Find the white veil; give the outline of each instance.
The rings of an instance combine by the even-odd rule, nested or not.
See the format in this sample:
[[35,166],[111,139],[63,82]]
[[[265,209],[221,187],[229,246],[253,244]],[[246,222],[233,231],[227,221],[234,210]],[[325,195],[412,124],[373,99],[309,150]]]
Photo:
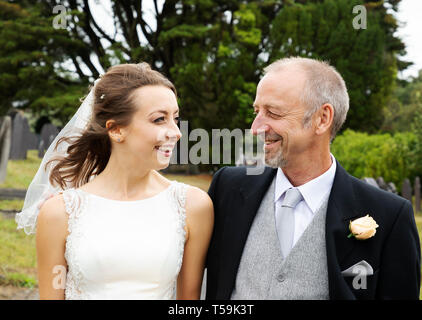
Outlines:
[[[38,213],[41,206],[49,197],[63,190],[59,187],[55,187],[50,184],[49,179],[51,168],[51,164],[45,171],[44,166],[49,160],[58,156],[66,156],[69,143],[65,141],[61,142],[56,151],[54,151],[57,141],[63,137],[76,136],[80,135],[86,128],[90,120],[92,113],[92,109],[94,98],[94,88],[98,80],[96,80],[93,87],[75,114],[52,142],[46,152],[39,168],[27,190],[22,211],[17,213],[15,219],[17,225],[17,229],[23,229],[27,235],[35,233]],[[65,189],[72,187],[73,186],[66,186]]]

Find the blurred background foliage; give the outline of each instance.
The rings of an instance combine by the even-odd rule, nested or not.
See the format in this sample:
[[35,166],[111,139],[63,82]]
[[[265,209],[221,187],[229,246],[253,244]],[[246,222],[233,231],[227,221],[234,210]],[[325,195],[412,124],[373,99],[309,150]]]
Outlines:
[[[398,72],[407,68],[412,62],[404,61],[405,45],[397,35],[399,24],[395,16],[400,0],[369,1],[361,0],[254,0],[191,0],[141,1],[137,0],[109,1],[111,5],[109,22],[95,20],[93,13],[104,1],[72,0],[0,0],[0,115],[6,114],[13,109],[21,109],[30,114],[34,131],[40,129],[40,124],[49,121],[61,126],[69,120],[80,104],[80,98],[87,94],[90,84],[109,67],[116,64],[146,61],[174,81],[178,91],[182,118],[189,121],[190,129],[203,128],[210,132],[212,128],[248,129],[253,119],[252,106],[257,85],[264,66],[277,59],[288,56],[302,56],[326,60],[336,67],[346,81],[351,101],[349,113],[341,134],[334,140],[333,153],[349,171],[358,177],[383,175],[386,179],[397,183],[405,176],[415,176],[422,173],[420,166],[422,129],[419,124],[422,105],[422,76],[405,81],[396,79]],[[352,24],[354,17],[353,6],[364,4],[368,14],[367,29],[355,30]],[[62,4],[67,11],[66,29],[55,29],[52,24],[57,15],[52,8]],[[152,13],[146,19],[147,4]],[[105,23],[111,23],[113,27],[104,28]]]

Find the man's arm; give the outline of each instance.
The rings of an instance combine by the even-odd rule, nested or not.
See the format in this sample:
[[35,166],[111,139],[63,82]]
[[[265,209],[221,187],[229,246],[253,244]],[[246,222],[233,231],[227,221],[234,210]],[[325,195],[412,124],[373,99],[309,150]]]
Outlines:
[[415,222],[413,209],[409,201],[406,201],[401,209],[384,246],[380,266],[378,284],[377,299],[419,299],[421,268],[420,264],[421,254],[419,237]]

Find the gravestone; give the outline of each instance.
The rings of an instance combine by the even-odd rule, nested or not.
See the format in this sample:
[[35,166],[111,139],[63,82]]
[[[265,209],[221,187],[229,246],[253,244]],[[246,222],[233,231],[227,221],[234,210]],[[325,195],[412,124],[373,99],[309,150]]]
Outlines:
[[388,190],[388,186],[386,182],[384,181],[383,177],[378,177],[376,180],[377,183],[379,187],[383,190],[389,191]]
[[420,178],[418,177],[415,178],[414,187],[415,205],[414,210],[415,208],[415,213],[417,213],[420,211],[421,207],[420,208],[421,200],[421,191]]
[[379,188],[379,187],[375,179],[373,178],[364,177],[362,180],[367,183],[375,187]]
[[57,135],[58,135],[59,131],[55,126],[50,123],[45,123],[47,124],[44,124],[41,130],[40,137],[40,141],[38,145],[38,155],[39,157],[43,157],[45,152],[48,148]]
[[45,149],[44,145],[44,141],[40,140],[39,142],[38,151],[38,157],[41,158],[44,156]]
[[402,197],[403,197],[407,199],[411,202],[412,202],[412,190],[411,185],[409,179],[406,178],[403,183],[402,188],[402,193],[401,191]]
[[19,112],[17,112],[14,117],[12,121],[12,132],[11,147],[10,152],[9,159],[13,160],[26,159],[27,151],[25,140],[26,132],[29,132],[29,127],[27,119]]
[[27,150],[37,150],[38,148],[38,142],[40,138],[39,135],[29,131],[26,136],[25,139]]
[[9,157],[11,145],[12,125],[12,121],[10,116],[5,116],[0,119],[0,183],[3,183],[5,181],[7,170],[7,165]]
[[37,134],[31,132],[29,127],[28,120],[19,112],[15,112],[12,122],[12,130],[10,152],[9,159],[17,160],[20,159],[26,159],[28,150],[37,149],[39,139]]
[[389,182],[387,185],[388,187],[387,191],[391,192],[395,194],[399,194],[398,193],[397,189],[394,183],[393,182]]

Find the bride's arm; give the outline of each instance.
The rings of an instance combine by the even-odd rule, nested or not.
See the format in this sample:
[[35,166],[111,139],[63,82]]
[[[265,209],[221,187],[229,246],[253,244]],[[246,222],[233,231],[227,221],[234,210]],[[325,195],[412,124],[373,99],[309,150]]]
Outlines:
[[49,299],[60,300],[64,299],[64,295],[65,279],[67,267],[66,261],[64,257],[65,249],[65,241],[67,234],[67,221],[68,217],[65,211],[62,195],[60,194],[46,201],[42,206],[39,213],[37,223],[36,241],[38,272],[38,282],[40,299]]
[[200,296],[206,256],[213,228],[214,220],[214,216],[213,205],[211,200],[207,193],[195,187],[189,187],[187,192],[186,207],[186,219],[187,239],[185,244],[183,260],[182,266],[178,277],[177,288],[177,299],[199,299]]

